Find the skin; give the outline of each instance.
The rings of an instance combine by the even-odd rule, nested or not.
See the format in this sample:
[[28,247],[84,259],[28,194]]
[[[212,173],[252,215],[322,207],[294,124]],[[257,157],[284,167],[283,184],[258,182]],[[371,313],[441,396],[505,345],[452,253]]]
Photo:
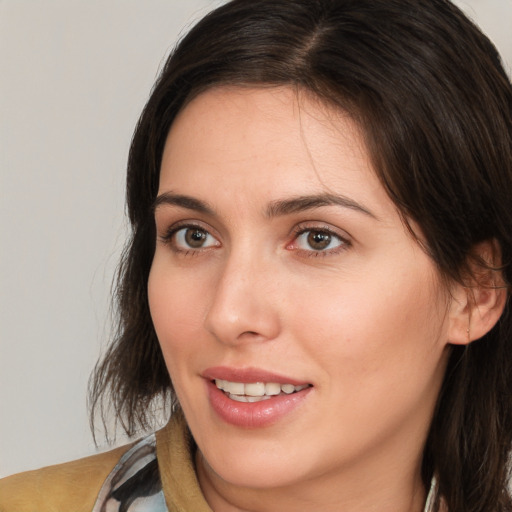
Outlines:
[[[179,205],[160,200],[155,212],[158,239],[149,281],[149,299],[152,318],[176,392],[198,447],[196,467],[202,490],[214,512],[249,511],[275,511],[414,512],[423,510],[426,493],[420,477],[422,451],[445,369],[450,336],[460,336],[461,326],[450,319],[464,309],[452,300],[433,263],[405,229],[397,211],[375,175],[357,126],[345,115],[292,88],[223,88],[202,92],[183,109],[170,130],[163,155],[159,194],[185,195],[207,204],[210,211],[198,210],[192,203]],[[211,409],[202,372],[216,365],[240,368],[257,367],[313,384],[302,405],[273,424],[262,428],[242,428],[226,423]],[[310,208],[268,213],[276,202],[317,194],[344,196],[345,204],[316,205]],[[328,229],[332,240],[325,249],[311,248],[307,235],[325,236]],[[191,247],[184,236],[198,230],[204,236],[204,245]]]

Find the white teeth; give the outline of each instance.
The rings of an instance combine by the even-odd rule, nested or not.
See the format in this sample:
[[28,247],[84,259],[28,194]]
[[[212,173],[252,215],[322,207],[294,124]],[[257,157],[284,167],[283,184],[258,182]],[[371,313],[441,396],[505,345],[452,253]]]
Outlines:
[[262,395],[264,396],[246,396],[247,402],[257,402],[270,399],[270,396]]
[[258,382],[254,383],[249,383],[245,384],[245,393],[243,394],[250,396],[261,396],[265,395],[265,384],[262,382]]
[[240,402],[248,402],[247,397],[244,395],[235,395],[229,394],[229,398],[230,398],[233,400]]
[[291,384],[285,384],[281,386],[282,391],[287,394],[290,394],[294,392],[296,387]]
[[227,391],[232,394],[241,395],[248,394],[246,388],[245,390],[246,386],[242,383],[230,382],[226,382]]
[[228,393],[239,395],[245,395],[245,387],[244,383],[231,382],[226,380],[216,379],[215,382],[217,387],[222,390]]
[[239,395],[245,395],[245,385],[242,383],[232,382],[224,380],[220,380],[220,386],[217,380],[216,383],[217,387],[228,393]]
[[308,384],[296,386],[290,384],[268,383],[259,382],[251,383],[242,383],[229,381],[216,378],[215,383],[218,389],[224,391],[234,400],[242,402],[255,402],[275,396],[281,393],[289,394],[300,391],[308,387]]
[[281,390],[281,385],[276,383],[266,383],[265,386],[265,394],[271,396],[280,394]]
[[270,399],[272,397],[266,395],[258,397],[254,396],[239,395],[233,394],[229,394],[229,398],[235,401],[242,402],[257,402]]

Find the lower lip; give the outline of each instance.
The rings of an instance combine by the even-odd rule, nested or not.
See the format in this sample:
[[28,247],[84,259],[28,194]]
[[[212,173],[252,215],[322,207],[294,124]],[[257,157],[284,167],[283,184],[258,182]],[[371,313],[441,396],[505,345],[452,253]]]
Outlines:
[[309,387],[289,395],[277,395],[270,398],[256,402],[240,402],[232,400],[211,381],[206,381],[208,390],[209,401],[213,409],[219,417],[229,424],[239,427],[248,428],[259,428],[269,426],[275,423],[301,406],[304,402],[312,388]]

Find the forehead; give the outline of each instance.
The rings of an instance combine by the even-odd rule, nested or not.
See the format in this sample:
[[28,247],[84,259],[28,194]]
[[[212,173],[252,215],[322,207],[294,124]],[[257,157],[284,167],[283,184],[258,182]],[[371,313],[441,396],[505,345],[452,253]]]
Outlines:
[[[345,111],[328,105],[311,92],[289,86],[252,87],[246,86],[220,86],[208,90],[193,98],[178,114],[171,128],[170,136],[174,132],[193,127],[191,135],[212,137],[221,136],[226,131],[233,129],[250,142],[250,137],[256,135],[260,141],[266,138],[267,142],[281,142],[285,135],[287,144],[296,144],[303,146],[311,135],[311,129],[317,130],[322,125],[322,136],[331,138],[331,142],[338,140],[343,143],[353,145],[356,152],[365,153],[365,148],[361,145],[362,137],[358,126]],[[208,132],[208,127],[221,127],[223,131],[215,130]],[[281,131],[284,127],[289,129],[285,132]],[[220,141],[215,139],[217,146]]]
[[223,190],[235,197],[261,197],[270,200],[284,196],[318,193],[336,193],[353,195],[355,200],[380,202],[387,207],[393,206],[384,191],[372,168],[358,125],[344,112],[328,106],[310,94],[287,87],[258,88],[222,87],[206,91],[193,99],[178,115],[168,135],[161,166],[160,193],[172,190],[181,193],[204,195],[221,194]]

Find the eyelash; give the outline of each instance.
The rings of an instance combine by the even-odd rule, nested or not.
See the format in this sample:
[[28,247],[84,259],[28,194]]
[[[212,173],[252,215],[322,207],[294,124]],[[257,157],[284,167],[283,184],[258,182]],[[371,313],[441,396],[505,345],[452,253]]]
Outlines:
[[307,233],[313,233],[327,235],[332,238],[337,239],[340,243],[337,247],[325,250],[305,249],[296,248],[296,250],[307,257],[324,257],[338,254],[346,250],[351,246],[351,242],[347,239],[327,226],[317,227],[319,226],[311,226],[297,225],[293,231],[293,241],[287,245],[287,249],[296,244],[301,236]]
[[208,250],[213,247],[195,248],[183,249],[178,247],[175,240],[176,234],[183,230],[184,231],[191,229],[204,233],[208,236],[213,237],[216,241],[216,238],[205,228],[202,225],[190,223],[186,223],[184,224],[178,224],[171,227],[165,232],[165,234],[159,237],[162,243],[169,245],[172,251],[184,256],[190,256],[197,255],[202,251]]
[[[287,244],[286,248],[290,250],[295,249],[298,253],[307,257],[323,257],[336,254],[346,250],[351,246],[351,242],[347,238],[343,237],[327,226],[321,226],[323,227],[298,225],[293,229],[292,234],[293,238],[291,243]],[[184,249],[178,247],[175,238],[177,233],[191,229],[201,232],[217,240],[208,230],[201,225],[190,223],[175,225],[169,228],[164,235],[159,237],[162,243],[170,246],[173,252],[186,256],[198,255],[199,253],[219,246],[215,245],[203,247]],[[302,249],[292,246],[296,246],[300,237],[308,233],[313,233],[330,236],[329,245],[333,239],[339,240],[339,245],[330,249]]]

